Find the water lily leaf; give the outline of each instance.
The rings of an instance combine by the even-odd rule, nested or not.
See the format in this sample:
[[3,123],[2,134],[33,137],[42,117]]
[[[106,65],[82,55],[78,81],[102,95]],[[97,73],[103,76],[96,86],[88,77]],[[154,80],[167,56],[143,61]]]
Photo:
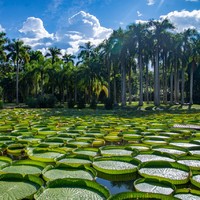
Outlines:
[[178,198],[167,195],[161,194],[148,193],[140,192],[123,192],[118,194],[112,196],[112,197],[108,199],[111,200],[129,200],[127,199],[136,200],[142,200],[146,199],[159,200],[163,199],[161,200],[178,200]]
[[175,157],[171,155],[166,153],[162,153],[153,151],[145,151],[147,152],[142,152],[138,154],[138,155],[133,158],[135,158],[141,161],[142,162],[157,161],[164,161],[175,162]]
[[49,181],[46,188],[40,191],[35,195],[35,199],[38,200],[46,199],[50,200],[61,199],[73,199],[80,200],[85,199],[106,200],[110,195],[109,191],[106,188],[99,184],[93,181],[88,180],[76,179],[56,179],[58,180]]
[[4,174],[0,175],[0,199],[6,200],[13,199],[32,199],[34,194],[36,193],[39,188],[43,185],[43,181],[39,178],[35,176],[31,175],[24,176],[17,174]]
[[173,184],[184,184],[188,182],[190,174],[189,175],[190,170],[189,167],[178,163],[173,162],[161,161],[163,162],[157,161],[152,161],[144,163],[143,163],[139,166],[139,170],[138,170],[140,175],[146,178],[153,178],[161,180],[167,181]]
[[176,189],[174,185],[168,182],[164,181],[159,181],[155,179],[154,179],[142,178],[144,179],[139,179],[134,182],[134,186],[136,190],[137,191],[151,193],[156,193],[160,194],[171,195],[175,190]]
[[96,171],[94,169],[87,167],[75,167],[71,168],[67,167],[53,167],[51,166],[49,167],[43,171],[43,176],[44,180],[48,181],[57,179],[66,178],[77,178],[90,180],[94,180],[94,178],[96,175]]
[[132,173],[137,171],[137,168],[139,164],[139,161],[130,157],[98,157],[100,158],[95,158],[92,164],[93,167],[98,171],[108,174],[114,174],[112,175],[121,174],[125,174]]
[[46,166],[47,165],[41,162],[29,160],[21,160],[19,161],[13,162],[12,165],[6,167],[1,170],[0,173],[15,173],[25,175],[29,174],[33,175],[38,176],[42,173],[42,171]]

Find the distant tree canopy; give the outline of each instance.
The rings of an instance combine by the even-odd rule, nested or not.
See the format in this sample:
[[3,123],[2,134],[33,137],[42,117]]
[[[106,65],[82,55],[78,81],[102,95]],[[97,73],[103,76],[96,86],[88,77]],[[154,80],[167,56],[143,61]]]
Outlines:
[[97,46],[89,42],[80,46],[78,55],[62,54],[60,49],[56,47],[50,47],[46,55],[25,45],[23,41],[14,39],[10,40],[6,37],[6,33],[0,33],[0,88],[1,98],[6,102],[25,102],[30,98],[36,98],[39,96],[50,95],[55,97],[61,102],[72,102],[76,103],[81,102],[87,103],[104,102],[108,99],[116,105],[119,104],[126,107],[127,102],[138,101],[138,105],[142,107],[144,100],[148,103],[152,101],[156,107],[162,103],[167,104],[182,103],[200,103],[200,33],[193,29],[189,29],[179,33],[175,33],[173,24],[165,18],[163,21],[157,21],[151,20],[145,23],[131,24],[124,30],[121,28],[114,30],[110,37]]

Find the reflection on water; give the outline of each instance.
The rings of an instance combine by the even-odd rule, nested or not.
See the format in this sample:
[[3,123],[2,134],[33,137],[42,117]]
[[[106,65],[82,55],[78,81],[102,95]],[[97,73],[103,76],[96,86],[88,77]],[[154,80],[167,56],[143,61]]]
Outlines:
[[100,183],[102,185],[106,186],[110,192],[112,194],[122,193],[121,192],[133,191],[133,184],[134,180],[128,181],[111,181],[100,178],[97,177],[96,182]]

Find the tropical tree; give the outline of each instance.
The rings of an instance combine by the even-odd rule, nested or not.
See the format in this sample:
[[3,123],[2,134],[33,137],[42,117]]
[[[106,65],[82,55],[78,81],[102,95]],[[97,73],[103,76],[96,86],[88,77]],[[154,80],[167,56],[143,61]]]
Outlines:
[[6,41],[7,43],[6,33],[2,32],[0,32],[0,63],[4,62],[5,60],[6,62],[6,56],[5,47]]
[[50,57],[52,62],[52,66],[54,64],[59,57],[60,55],[61,57],[61,50],[59,48],[55,47],[51,47],[47,50],[49,51],[46,55],[46,57]]
[[29,53],[30,47],[25,45],[24,46],[24,42],[18,39],[18,40],[13,39],[11,43],[10,41],[7,46],[8,53],[7,57],[9,58],[7,59],[11,59],[16,69],[16,104],[20,103],[19,102],[19,75],[20,65],[22,68],[22,64],[23,65],[29,61]]
[[155,58],[154,75],[154,102],[155,106],[159,106],[160,104],[160,83],[159,70],[160,52],[162,48],[161,45],[161,41],[164,37],[163,36],[168,30],[173,29],[174,29],[174,27],[168,19],[164,19],[163,21],[159,21],[151,20],[149,23],[149,24],[152,28],[153,39],[155,44],[154,49],[155,47]]
[[143,57],[145,49],[144,50],[145,46],[147,33],[147,24],[145,23],[139,23],[137,24],[133,24],[129,26],[129,28],[131,32],[131,40],[132,40],[134,45],[136,46],[138,67],[139,69],[139,106],[142,106],[143,104]]

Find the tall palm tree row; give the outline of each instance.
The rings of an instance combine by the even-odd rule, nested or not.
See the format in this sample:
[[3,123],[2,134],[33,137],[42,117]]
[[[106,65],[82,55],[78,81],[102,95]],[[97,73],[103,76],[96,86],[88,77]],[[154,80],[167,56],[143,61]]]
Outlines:
[[[0,33],[0,87],[5,101],[15,100],[17,104],[24,101],[30,96],[49,94],[56,96],[61,102],[70,101],[78,101],[83,98],[86,103],[91,103],[93,100],[98,101],[104,101],[107,97],[116,105],[126,106],[127,99],[131,105],[132,100],[137,101],[139,106],[142,106],[144,101],[149,102],[153,102],[155,106],[159,106],[162,100],[164,104],[171,103],[189,103],[198,102],[200,90],[198,84],[198,79],[197,75],[199,71],[200,59],[200,33],[193,29],[185,30],[178,34],[170,20],[165,19],[161,21],[151,20],[145,23],[135,23],[131,24],[125,29],[114,30],[112,34],[100,44],[97,47],[90,42],[83,44],[79,47],[79,53],[76,55],[66,54],[62,55],[60,49],[56,47],[50,47],[46,55],[32,49],[24,44],[24,42],[18,39],[9,40],[4,33]],[[5,91],[9,88],[10,93]],[[15,98],[12,94],[16,93]],[[14,81],[16,86],[13,87]]]

